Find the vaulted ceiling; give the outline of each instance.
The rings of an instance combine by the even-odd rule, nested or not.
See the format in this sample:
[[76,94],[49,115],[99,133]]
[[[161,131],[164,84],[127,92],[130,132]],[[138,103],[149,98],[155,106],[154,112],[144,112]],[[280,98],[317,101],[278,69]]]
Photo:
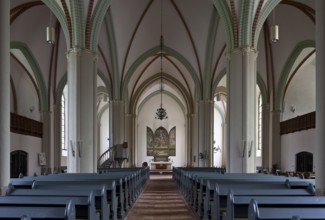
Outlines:
[[[130,101],[126,108],[133,112],[147,98],[159,94],[160,84],[160,72],[162,67],[163,75],[164,93],[186,106],[186,111],[195,112],[195,103],[199,100],[212,98],[216,90],[217,84],[225,74],[227,65],[226,52],[227,53],[225,28],[212,0],[112,0],[100,28],[97,51],[98,57],[98,68],[103,80],[99,81],[99,86],[107,83],[110,99],[122,99]],[[259,82],[265,86],[265,102],[274,104],[274,108],[282,108],[283,96],[287,90],[291,75],[305,75],[309,72],[314,70],[314,55],[309,54],[313,51],[315,36],[315,17],[314,0],[283,0],[268,17],[264,25],[258,41],[257,71],[259,75]],[[26,72],[30,72],[35,81],[42,79],[44,83],[45,88],[37,88],[40,93],[46,92],[48,99],[48,106],[55,102],[55,97],[59,83],[67,72],[67,66],[66,53],[69,47],[69,39],[64,30],[60,28],[60,24],[48,7],[48,1],[18,0],[11,0],[11,27],[12,57],[19,61],[18,63],[26,68]],[[89,14],[95,10],[101,0],[88,0],[81,4],[86,20]],[[269,28],[274,22],[280,26],[280,40],[276,43],[270,43]],[[55,26],[57,38],[54,45],[47,44],[45,29],[50,25]],[[70,0],[55,0],[64,13],[79,5]],[[35,76],[35,67],[28,63],[28,59],[33,59],[37,61],[37,66],[39,76]],[[160,58],[160,38],[162,34],[164,40],[162,62]],[[261,1],[256,0],[256,5]],[[233,1],[227,1],[228,5]],[[291,62],[292,57],[296,58]]]

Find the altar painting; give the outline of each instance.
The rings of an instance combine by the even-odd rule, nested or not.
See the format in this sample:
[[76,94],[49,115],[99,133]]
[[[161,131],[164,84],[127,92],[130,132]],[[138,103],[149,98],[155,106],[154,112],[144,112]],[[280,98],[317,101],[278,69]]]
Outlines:
[[149,127],[147,127],[147,156],[167,156],[165,157],[172,156],[176,156],[176,127],[173,127],[169,132],[163,127],[161,127],[157,128],[155,132]]

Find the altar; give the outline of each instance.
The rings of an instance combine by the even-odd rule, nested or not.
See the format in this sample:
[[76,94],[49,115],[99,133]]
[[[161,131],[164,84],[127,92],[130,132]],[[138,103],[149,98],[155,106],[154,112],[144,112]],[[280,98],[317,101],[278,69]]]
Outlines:
[[158,161],[153,161],[152,163],[151,161],[150,167],[150,171],[157,172],[171,172],[172,170],[172,162]]

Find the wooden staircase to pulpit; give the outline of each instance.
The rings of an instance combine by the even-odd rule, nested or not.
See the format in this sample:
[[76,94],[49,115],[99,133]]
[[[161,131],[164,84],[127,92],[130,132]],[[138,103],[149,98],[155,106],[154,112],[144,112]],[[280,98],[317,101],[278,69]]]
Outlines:
[[97,168],[100,169],[104,168],[121,167],[124,160],[128,159],[128,148],[127,143],[122,143],[124,144],[118,144],[114,145],[105,151],[99,158],[97,162]]

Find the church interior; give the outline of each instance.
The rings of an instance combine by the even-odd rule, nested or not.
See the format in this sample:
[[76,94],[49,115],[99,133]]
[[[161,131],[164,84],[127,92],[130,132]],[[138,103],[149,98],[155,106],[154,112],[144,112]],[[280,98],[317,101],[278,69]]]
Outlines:
[[324,3],[318,0],[46,0],[1,0],[0,5],[0,170],[1,195],[5,191],[11,178],[62,173],[95,173],[102,169],[131,169],[147,167],[152,173],[159,174],[168,173],[177,179],[174,169],[214,168],[229,173],[280,173],[285,175],[313,177],[317,194],[324,195],[325,189],[325,163],[322,159],[325,154],[325,133],[324,78],[325,65],[322,58],[325,54]]

